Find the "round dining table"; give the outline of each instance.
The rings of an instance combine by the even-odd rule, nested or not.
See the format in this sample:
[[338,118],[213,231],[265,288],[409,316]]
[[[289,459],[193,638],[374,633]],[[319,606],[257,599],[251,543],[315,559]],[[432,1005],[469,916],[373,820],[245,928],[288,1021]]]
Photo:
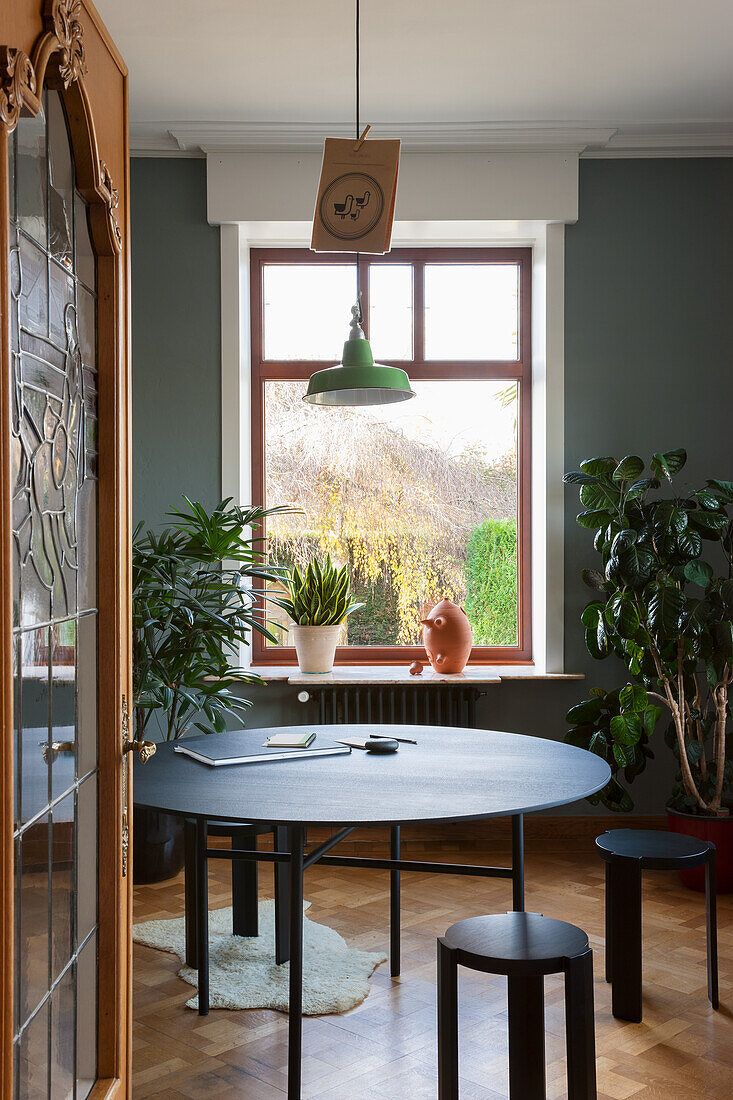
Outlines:
[[[314,864],[390,870],[392,890],[392,948],[399,917],[399,873],[405,871],[511,878],[513,910],[524,910],[524,862],[523,815],[571,803],[596,793],[608,783],[611,768],[600,757],[570,745],[538,737],[479,729],[362,723],[358,725],[280,727],[248,730],[245,740],[255,751],[273,734],[314,731],[316,745],[377,734],[401,739],[397,753],[379,754],[354,749],[348,754],[209,768],[164,743],[146,765],[136,761],[134,773],[134,804],[182,817],[193,824],[199,871],[195,888],[201,913],[207,913],[206,858],[224,858],[286,864],[288,885],[289,1013],[288,1100],[301,1100],[303,872]],[[512,866],[494,867],[401,860],[398,833],[401,827],[468,822],[508,816],[512,822]],[[277,851],[208,848],[207,823],[220,821],[275,829]],[[389,860],[327,854],[356,827],[391,828],[392,844]],[[208,987],[208,921],[202,918],[198,927],[199,1007],[208,1006],[208,988],[202,989],[202,960],[206,960],[206,983]],[[317,847],[306,851],[306,829],[318,826],[337,830]]]

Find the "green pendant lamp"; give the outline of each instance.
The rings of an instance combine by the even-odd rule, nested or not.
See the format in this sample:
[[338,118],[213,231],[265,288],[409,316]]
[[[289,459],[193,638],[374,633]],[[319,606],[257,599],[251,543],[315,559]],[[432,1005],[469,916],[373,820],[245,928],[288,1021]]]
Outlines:
[[304,400],[314,405],[327,406],[367,406],[389,404],[408,400],[414,396],[407,373],[399,368],[375,363],[369,342],[365,337],[361,324],[362,320],[361,305],[358,301],[352,309],[352,318],[349,337],[344,345],[342,361],[339,365],[317,371],[311,376]]
[[[353,310],[349,336],[344,345],[342,360],[339,365],[317,371],[311,376],[304,400],[312,404],[322,406],[368,406],[390,404],[407,400],[414,396],[407,373],[399,368],[375,363],[369,343],[362,329],[363,318],[359,293]],[[359,0],[356,0],[356,140],[360,135],[360,23]],[[357,289],[359,284],[359,253],[356,257]]]

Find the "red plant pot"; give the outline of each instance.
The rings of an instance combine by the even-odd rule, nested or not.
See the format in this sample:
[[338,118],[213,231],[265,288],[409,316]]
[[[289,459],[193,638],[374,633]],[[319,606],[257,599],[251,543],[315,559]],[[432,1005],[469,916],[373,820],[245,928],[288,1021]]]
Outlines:
[[[707,817],[682,813],[668,808],[668,826],[670,831],[680,833],[714,843],[716,850],[716,884],[718,893],[733,893],[733,816]],[[702,892],[705,888],[705,867],[697,867],[688,870],[678,871],[679,878],[687,888]]]

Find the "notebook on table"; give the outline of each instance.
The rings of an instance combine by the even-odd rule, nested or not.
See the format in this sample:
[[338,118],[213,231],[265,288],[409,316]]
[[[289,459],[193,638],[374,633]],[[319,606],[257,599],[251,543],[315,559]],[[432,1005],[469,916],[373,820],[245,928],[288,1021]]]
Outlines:
[[350,754],[350,748],[336,743],[331,739],[319,737],[309,748],[292,748],[270,747],[261,743],[261,730],[258,735],[248,731],[236,731],[231,733],[211,735],[188,739],[175,746],[174,751],[211,767],[253,764],[337,755]]

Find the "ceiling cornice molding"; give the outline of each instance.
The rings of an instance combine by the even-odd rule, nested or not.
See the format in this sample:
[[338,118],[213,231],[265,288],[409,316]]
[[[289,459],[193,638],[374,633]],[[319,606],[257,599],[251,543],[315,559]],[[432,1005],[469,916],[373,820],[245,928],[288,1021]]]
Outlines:
[[[410,152],[473,151],[579,151],[591,144],[605,144],[615,133],[614,127],[549,122],[501,123],[456,123],[373,123],[371,130],[371,138],[400,138],[405,149]],[[326,137],[351,138],[354,132],[352,123],[210,123],[172,124],[168,131],[183,152],[196,148],[206,153],[273,151],[293,152],[321,150]]]
[[588,148],[582,154],[584,158],[635,158],[733,156],[733,120],[725,123],[698,124],[696,128],[690,128],[665,126],[655,129],[639,127],[619,128],[605,146]]
[[[405,153],[460,152],[490,153],[494,152],[565,153],[595,158],[640,157],[696,157],[733,155],[733,120],[623,125],[555,122],[388,123],[372,124],[371,137],[401,138]],[[131,125],[131,147],[133,156],[178,156],[199,157],[209,154],[245,152],[321,152],[325,136],[348,138],[353,135],[352,125],[345,123],[296,123],[162,122]]]

